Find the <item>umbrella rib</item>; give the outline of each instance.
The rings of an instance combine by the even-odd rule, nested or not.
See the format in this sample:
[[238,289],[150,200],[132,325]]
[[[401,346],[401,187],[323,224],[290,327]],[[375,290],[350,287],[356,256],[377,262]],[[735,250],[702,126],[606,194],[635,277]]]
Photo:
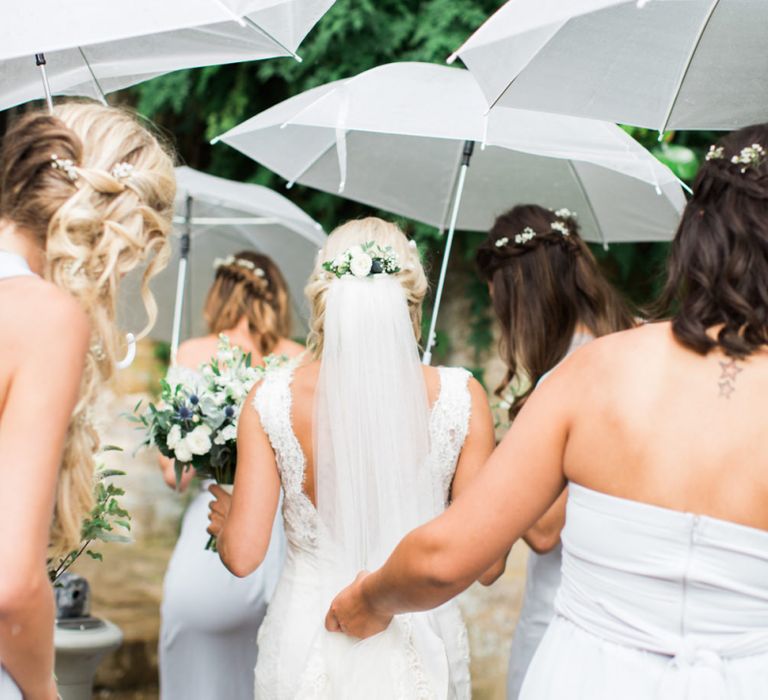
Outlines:
[[244,16],[243,19],[248,27],[264,35],[265,36],[298,62],[301,63],[303,59],[294,51],[286,46],[269,32],[247,16]]
[[695,41],[689,54],[683,70],[678,81],[673,97],[666,114],[660,131],[660,135],[666,131],[667,126],[680,94],[683,84],[688,73],[693,59],[711,19],[719,3],[719,0],[713,0],[708,12],[700,27]]
[[104,105],[108,105],[105,94],[82,48],[79,45],[77,48],[81,56],[90,75],[92,81],[97,91],[101,101]]
[[596,224],[599,237],[604,249],[608,250],[608,243],[606,239],[600,222],[592,205],[591,200],[587,193],[582,180],[577,170],[574,165],[573,161],[569,159],[567,162],[572,173],[583,195],[588,208],[591,215]]
[[313,166],[331,150],[336,144],[335,134],[331,143],[325,148],[322,151],[314,160],[310,160],[304,168],[295,176],[289,180],[287,186],[289,189],[297,182],[299,178],[303,177],[312,166]]

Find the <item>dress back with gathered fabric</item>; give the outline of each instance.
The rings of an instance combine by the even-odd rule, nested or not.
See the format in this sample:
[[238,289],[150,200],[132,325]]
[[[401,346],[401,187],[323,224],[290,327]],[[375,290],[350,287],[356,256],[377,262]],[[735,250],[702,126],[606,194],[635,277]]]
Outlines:
[[[275,453],[284,494],[282,508],[288,548],[282,576],[259,635],[259,652],[256,670],[256,699],[261,700],[342,700],[346,698],[381,698],[469,700],[470,696],[469,657],[466,629],[455,601],[432,612],[397,616],[386,632],[362,643],[324,631],[325,613],[330,602],[318,582],[320,560],[318,512],[305,493],[306,459],[292,425],[292,381],[294,366],[288,366],[269,373],[256,393],[254,405]],[[424,466],[447,507],[456,464],[468,431],[471,403],[468,385],[469,373],[464,369],[440,368],[440,392],[429,413],[429,452]]]
[[[34,276],[25,259],[18,255],[5,251],[0,250],[0,282],[7,279],[25,276]],[[21,700],[21,694],[17,686],[0,664],[0,700]]]
[[758,700],[766,697],[768,685],[768,532],[711,517],[690,514],[608,495],[571,483],[569,489],[566,524],[562,535],[563,549],[562,582],[555,602],[556,614],[532,662],[521,692],[521,700],[687,700]]

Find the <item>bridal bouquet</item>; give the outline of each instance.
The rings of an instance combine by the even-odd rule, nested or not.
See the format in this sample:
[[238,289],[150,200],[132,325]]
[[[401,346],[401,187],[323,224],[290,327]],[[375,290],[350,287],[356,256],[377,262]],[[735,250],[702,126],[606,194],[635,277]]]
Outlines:
[[[238,420],[243,402],[253,386],[270,369],[284,364],[288,359],[284,356],[265,358],[263,366],[252,366],[250,355],[231,345],[227,337],[221,335],[217,354],[209,363],[201,365],[199,372],[187,368],[175,367],[170,369],[166,378],[161,383],[161,394],[159,403],[149,403],[146,409],[142,409],[142,402],[136,405],[132,419],[146,435],[141,445],[156,447],[164,456],[175,460],[176,479],[178,484],[184,471],[194,469],[199,478],[214,480],[221,485],[233,485],[237,456],[236,436]],[[211,537],[205,549],[215,549],[215,540]]]

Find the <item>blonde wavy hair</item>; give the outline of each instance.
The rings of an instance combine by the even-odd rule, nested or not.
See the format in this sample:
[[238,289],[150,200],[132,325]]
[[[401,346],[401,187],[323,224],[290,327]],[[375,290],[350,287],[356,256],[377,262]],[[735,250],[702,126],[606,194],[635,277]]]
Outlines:
[[288,288],[280,269],[268,256],[252,251],[242,251],[232,256],[233,262],[226,261],[217,267],[214,282],[208,293],[203,313],[211,334],[218,334],[236,326],[243,317],[247,318],[250,332],[259,351],[263,356],[271,353],[282,338],[290,337],[292,324]]
[[[91,422],[90,411],[101,385],[113,375],[116,359],[125,352],[125,335],[116,324],[116,305],[119,281],[129,272],[144,265],[141,295],[149,319],[139,338],[146,334],[155,322],[157,307],[147,282],[167,264],[175,187],[173,160],[169,151],[131,112],[90,102],[72,102],[56,106],[52,114],[36,112],[25,115],[6,132],[0,155],[0,216],[31,232],[46,253],[46,278],[75,297],[89,315],[93,340],[86,360],[79,399],[68,430],[58,485],[51,541],[54,556],[67,552],[79,543],[83,519],[92,508],[94,457],[99,448],[99,437]],[[52,166],[54,155],[61,161],[72,161],[65,168]]]
[[318,254],[313,272],[305,289],[305,294],[310,304],[311,314],[307,346],[316,360],[322,355],[324,340],[324,324],[327,290],[335,277],[323,269],[323,263],[333,259],[351,247],[371,241],[383,247],[390,246],[398,256],[402,270],[396,276],[406,295],[415,337],[418,343],[421,335],[422,304],[428,290],[428,281],[416,245],[409,241],[401,229],[395,224],[376,217],[368,217],[361,219],[348,221],[332,231],[323,247]]

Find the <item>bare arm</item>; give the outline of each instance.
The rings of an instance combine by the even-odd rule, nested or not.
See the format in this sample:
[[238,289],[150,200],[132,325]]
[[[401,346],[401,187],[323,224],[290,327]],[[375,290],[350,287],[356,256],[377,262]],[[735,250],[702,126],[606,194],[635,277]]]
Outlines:
[[238,456],[233,495],[229,506],[227,494],[214,486],[211,490],[218,498],[211,505],[211,526],[208,532],[217,536],[217,545],[220,557],[225,566],[236,576],[245,577],[254,571],[262,562],[268,550],[273,523],[279,501],[280,479],[273,450],[256,411],[252,404],[256,386],[245,400],[238,426],[237,449]]
[[46,306],[43,315],[38,308],[32,315],[35,321],[26,325],[4,349],[4,357],[15,355],[17,367],[12,373],[0,424],[0,478],[4,487],[0,491],[0,562],[0,651],[2,663],[19,686],[26,700],[55,699],[53,679],[53,644],[54,602],[45,566],[54,500],[65,435],[77,398],[90,332],[85,314],[75,302],[57,293],[42,295],[34,300]]
[[555,548],[560,541],[560,535],[565,524],[567,493],[567,488],[546,512],[522,537],[533,551],[539,554],[544,554]]
[[[456,500],[466,489],[486,462],[494,450],[495,444],[493,418],[485,391],[478,381],[471,378],[468,384],[471,397],[471,416],[467,436],[458,461],[454,478],[451,489],[451,501]],[[478,580],[482,585],[490,585],[502,575],[506,566],[507,553],[492,565]]]
[[357,637],[367,637],[385,628],[394,614],[431,609],[454,597],[485,572],[541,517],[563,491],[566,483],[562,465],[570,420],[568,381],[561,368],[559,381],[553,376],[532,395],[510,430],[477,476],[444,514],[406,536],[382,568],[368,576],[362,575],[333,601],[326,623],[330,631],[340,630]]

